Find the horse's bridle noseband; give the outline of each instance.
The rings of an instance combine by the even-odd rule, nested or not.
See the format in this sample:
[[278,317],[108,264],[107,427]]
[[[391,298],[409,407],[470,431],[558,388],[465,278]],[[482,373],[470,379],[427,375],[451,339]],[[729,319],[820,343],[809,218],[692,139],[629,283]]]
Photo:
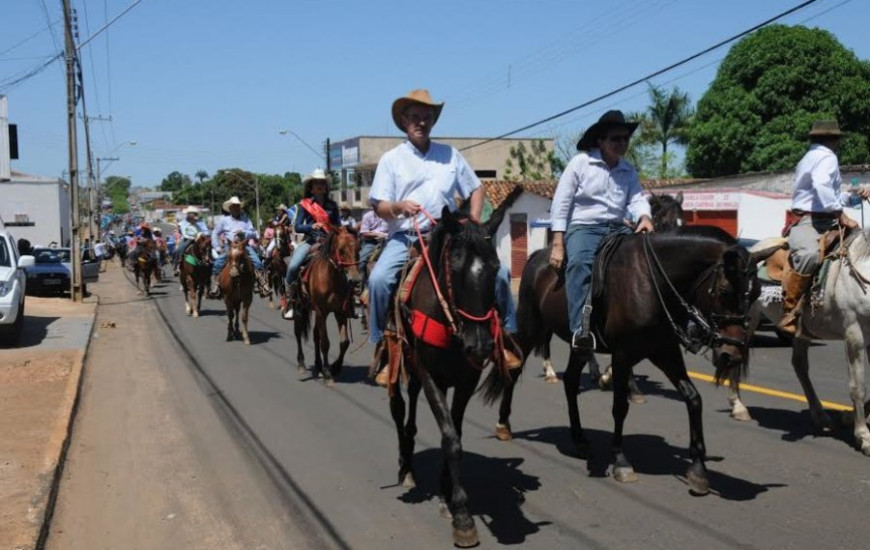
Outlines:
[[[752,287],[748,283],[741,297],[740,314],[725,314],[714,312],[706,314],[696,307],[688,303],[678,292],[668,277],[650,242],[649,233],[645,233],[643,240],[644,252],[652,281],[661,305],[670,323],[672,330],[685,348],[692,353],[697,353],[704,348],[716,348],[726,344],[744,348],[748,347],[748,336],[746,331],[742,340],[722,335],[720,329],[732,325],[740,325],[746,330],[748,326]],[[660,274],[678,301],[688,320],[685,330],[677,324],[667,305],[656,277],[656,271]],[[708,268],[700,275],[692,288],[693,293],[710,277],[711,283],[707,291],[708,295],[721,294],[718,284],[724,274],[724,264],[720,260]],[[751,277],[754,266],[748,262],[745,273],[747,278]]]

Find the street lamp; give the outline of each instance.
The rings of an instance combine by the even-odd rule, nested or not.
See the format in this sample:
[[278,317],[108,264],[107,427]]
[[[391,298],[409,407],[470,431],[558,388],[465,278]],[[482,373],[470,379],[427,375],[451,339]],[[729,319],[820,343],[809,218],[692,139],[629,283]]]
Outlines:
[[287,129],[284,129],[277,132],[281,135],[291,135],[295,137],[304,145],[311,151],[320,159],[325,162],[327,160],[322,153],[318,152],[315,148],[310,145],[297,134],[291,130]]

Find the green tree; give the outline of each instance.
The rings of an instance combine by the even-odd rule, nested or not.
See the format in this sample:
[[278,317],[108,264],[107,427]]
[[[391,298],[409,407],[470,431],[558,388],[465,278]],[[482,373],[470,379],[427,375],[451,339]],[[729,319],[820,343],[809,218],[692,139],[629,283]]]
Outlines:
[[711,86],[698,103],[686,155],[686,167],[694,176],[709,177],[756,171],[792,169],[807,148],[807,134],[814,119],[836,118],[845,133],[839,152],[841,164],[867,163],[870,159],[867,140],[870,133],[870,63],[858,59],[853,52],[844,47],[827,31],[797,26],[771,25],[745,38],[735,45],[723,61]]
[[174,193],[191,186],[192,182],[190,177],[177,171],[173,171],[163,179],[158,189],[161,191],[173,192]]
[[107,176],[102,186],[102,191],[103,195],[111,200],[113,205],[113,212],[117,214],[122,214],[130,212],[129,200],[128,199],[131,182],[129,178],[117,176]]
[[649,85],[649,92],[650,103],[645,114],[641,119],[641,146],[653,143],[660,146],[661,154],[659,158],[660,165],[658,173],[658,178],[667,178],[673,174],[668,168],[668,164],[672,157],[668,150],[669,145],[674,144],[683,145],[687,144],[693,117],[693,112],[688,94],[680,91],[677,86],[668,92],[659,87]]
[[504,173],[505,179],[512,181],[528,181],[551,180],[564,169],[565,163],[555,152],[547,149],[544,140],[532,140],[529,148],[526,147],[525,142],[521,141],[509,150],[510,158],[506,161]]
[[195,177],[199,180],[199,184],[202,185],[204,181],[204,180],[208,179],[209,176],[206,170],[199,170],[195,173]]

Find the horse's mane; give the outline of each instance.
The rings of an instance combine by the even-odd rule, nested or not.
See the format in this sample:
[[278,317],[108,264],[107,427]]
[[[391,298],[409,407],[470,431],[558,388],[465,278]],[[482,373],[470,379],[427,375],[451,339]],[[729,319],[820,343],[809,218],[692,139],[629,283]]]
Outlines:
[[331,256],[332,247],[334,246],[334,242],[338,232],[338,229],[327,232],[324,238],[321,246],[317,253],[317,257],[320,259],[329,260]]
[[430,259],[436,272],[440,267],[441,255],[448,236],[452,236],[454,242],[471,250],[476,256],[487,257],[496,257],[496,252],[482,224],[474,223],[467,219],[457,220],[460,225],[460,230],[453,234],[445,223],[439,223],[432,229],[430,244]]
[[697,226],[682,226],[667,234],[679,240],[683,240],[689,243],[697,242],[707,240],[715,240],[729,246],[737,245],[738,241],[726,231],[716,226],[699,225]]

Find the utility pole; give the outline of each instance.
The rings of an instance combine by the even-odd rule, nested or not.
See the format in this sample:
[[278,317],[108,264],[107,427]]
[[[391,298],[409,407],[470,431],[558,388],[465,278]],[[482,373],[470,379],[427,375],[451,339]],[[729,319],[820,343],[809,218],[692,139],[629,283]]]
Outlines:
[[76,49],[73,37],[73,23],[69,0],[61,0],[64,14],[65,40],[65,52],[67,87],[68,154],[70,183],[70,199],[72,211],[71,220],[71,299],[75,302],[81,302],[83,298],[80,237],[79,233],[80,225],[78,195],[79,180],[78,175],[77,144],[76,99],[75,69]]

